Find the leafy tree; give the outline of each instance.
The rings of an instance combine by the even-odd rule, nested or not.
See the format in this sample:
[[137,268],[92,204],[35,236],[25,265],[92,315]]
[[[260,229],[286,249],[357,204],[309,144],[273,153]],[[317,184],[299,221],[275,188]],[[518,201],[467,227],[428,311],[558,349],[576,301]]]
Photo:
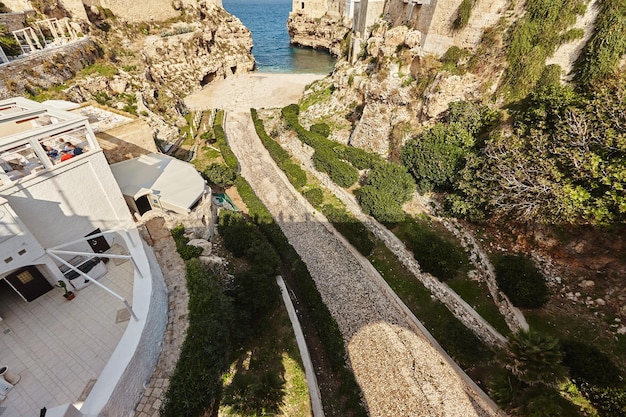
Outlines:
[[233,185],[236,178],[237,174],[236,170],[228,166],[218,163],[214,163],[209,166],[201,173],[204,179],[208,181],[209,183],[221,186],[226,186]]
[[372,186],[381,191],[385,191],[394,197],[400,204],[409,200],[412,196],[415,190],[415,184],[413,179],[404,166],[392,163],[378,164],[369,174],[366,183],[367,185]]
[[458,123],[445,124],[440,123],[407,142],[400,155],[401,162],[413,176],[422,192],[434,189],[443,189],[450,188],[456,181],[459,171],[464,166],[465,157],[474,143],[474,137]]

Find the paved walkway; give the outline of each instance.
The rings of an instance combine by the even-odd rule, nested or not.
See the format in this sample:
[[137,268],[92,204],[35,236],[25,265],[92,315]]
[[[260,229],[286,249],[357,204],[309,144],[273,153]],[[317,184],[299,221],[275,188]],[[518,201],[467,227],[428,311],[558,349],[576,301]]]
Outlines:
[[136,408],[136,417],[158,417],[160,408],[172,374],[175,368],[186,333],[188,326],[188,296],[185,278],[185,266],[176,249],[174,241],[162,218],[158,217],[147,222],[148,238],[152,240],[152,246],[164,276],[168,292],[169,315],[161,353],[155,370]]

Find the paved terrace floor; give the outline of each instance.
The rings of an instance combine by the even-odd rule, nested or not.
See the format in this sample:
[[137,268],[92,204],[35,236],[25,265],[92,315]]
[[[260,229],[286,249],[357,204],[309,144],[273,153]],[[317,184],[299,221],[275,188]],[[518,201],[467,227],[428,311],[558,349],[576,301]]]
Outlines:
[[[22,300],[4,281],[0,281],[0,336],[0,365],[9,366],[9,372],[19,374],[21,379],[0,404],[0,417],[39,416],[40,409],[44,406],[48,408],[67,403],[73,403],[79,407],[103,369],[126,329],[128,318],[123,304],[100,288],[92,284],[78,291],[75,300],[68,301],[63,298],[61,289],[57,288],[29,303]],[[132,298],[133,264],[127,260],[112,260],[106,264],[108,273],[97,280],[131,302]]]

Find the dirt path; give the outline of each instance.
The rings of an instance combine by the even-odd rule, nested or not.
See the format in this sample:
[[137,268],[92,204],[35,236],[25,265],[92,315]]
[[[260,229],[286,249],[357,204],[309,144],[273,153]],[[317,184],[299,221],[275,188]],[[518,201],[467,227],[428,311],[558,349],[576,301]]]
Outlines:
[[[188,100],[196,108],[215,107],[219,102],[222,108],[230,109],[225,126],[230,145],[240,161],[242,175],[248,180],[259,197],[268,208],[291,243],[306,263],[327,306],[337,321],[347,346],[350,363],[363,392],[371,416],[489,416],[496,415],[489,404],[473,391],[442,354],[431,344],[388,292],[374,268],[337,234],[323,217],[312,208],[290,185],[282,172],[278,170],[256,135],[248,110],[252,106],[276,107],[296,101],[309,79],[294,74],[287,87],[282,76],[273,80],[273,76],[263,76],[265,87],[256,88],[258,79],[254,79],[244,88],[236,84],[233,90],[220,90],[219,86],[203,92],[215,95],[203,99],[201,92]],[[267,86],[272,86],[270,96]]]

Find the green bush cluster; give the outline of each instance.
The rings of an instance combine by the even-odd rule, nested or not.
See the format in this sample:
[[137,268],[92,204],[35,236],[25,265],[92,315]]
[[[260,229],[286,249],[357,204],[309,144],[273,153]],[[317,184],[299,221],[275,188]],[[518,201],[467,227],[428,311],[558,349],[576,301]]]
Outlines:
[[228,358],[230,350],[230,333],[233,311],[230,301],[224,294],[218,278],[206,270],[202,263],[197,258],[186,261],[186,279],[189,296],[189,326],[174,373],[171,378],[160,413],[161,417],[170,417],[212,415],[217,412],[222,390],[222,374],[228,367]]
[[328,174],[334,182],[343,187],[348,187],[355,183],[358,178],[358,171],[350,164],[340,159],[333,149],[336,143],[316,133],[310,131],[301,126],[298,119],[299,112],[299,108],[297,104],[292,104],[283,108],[281,113],[287,123],[297,134],[300,140],[315,149],[312,159],[317,169]]
[[529,308],[539,308],[548,300],[548,288],[544,277],[531,260],[521,254],[516,255],[506,255],[498,257],[494,262],[497,282],[500,288],[509,298],[515,306]]
[[224,165],[220,163],[212,163],[201,172],[202,177],[211,184],[214,184],[222,187],[227,186],[233,185],[237,175],[236,169],[234,169],[229,166]]
[[626,51],[626,2],[622,0],[605,0],[598,4],[599,11],[594,26],[594,32],[577,59],[575,67],[575,79],[583,88],[587,88],[600,83],[607,77],[612,75]]
[[251,113],[255,128],[256,131],[263,144],[279,167],[287,176],[292,185],[298,190],[305,186],[307,181],[306,173],[301,169],[299,165],[293,162],[288,152],[283,149],[278,143],[269,136],[265,130],[263,122],[258,116],[256,109],[251,109]]
[[202,253],[203,249],[199,247],[188,245],[189,240],[184,234],[185,230],[183,225],[180,225],[171,230],[171,234],[175,242],[177,250],[183,260],[189,260],[193,258],[197,258]]
[[408,249],[412,251],[422,270],[429,273],[443,281],[454,278],[460,273],[469,269],[469,261],[465,252],[458,242],[455,242],[452,237],[444,237],[441,231],[433,229],[431,225],[423,221],[411,219],[408,219],[399,225],[398,235],[406,245]]
[[412,177],[407,171],[405,167],[394,163],[385,162],[377,165],[370,171],[365,184],[358,192],[359,200],[364,213],[371,215],[381,222],[390,223],[397,223],[403,220],[405,216],[401,206],[405,202],[411,198],[415,189],[415,184]]
[[464,165],[466,156],[474,145],[474,136],[458,123],[451,123],[447,124],[439,123],[408,141],[401,151],[400,158],[402,163],[414,177],[420,190],[424,192],[434,190],[444,190],[453,188]]
[[569,340],[561,343],[561,348],[564,353],[563,363],[568,367],[571,378],[579,389],[592,403],[601,417],[609,417],[621,415],[626,415],[626,385],[623,372],[606,354],[595,347],[579,341]]
[[323,191],[319,188],[315,187],[304,191],[303,194],[304,196],[311,205],[315,207],[319,207],[322,205],[324,196]]

